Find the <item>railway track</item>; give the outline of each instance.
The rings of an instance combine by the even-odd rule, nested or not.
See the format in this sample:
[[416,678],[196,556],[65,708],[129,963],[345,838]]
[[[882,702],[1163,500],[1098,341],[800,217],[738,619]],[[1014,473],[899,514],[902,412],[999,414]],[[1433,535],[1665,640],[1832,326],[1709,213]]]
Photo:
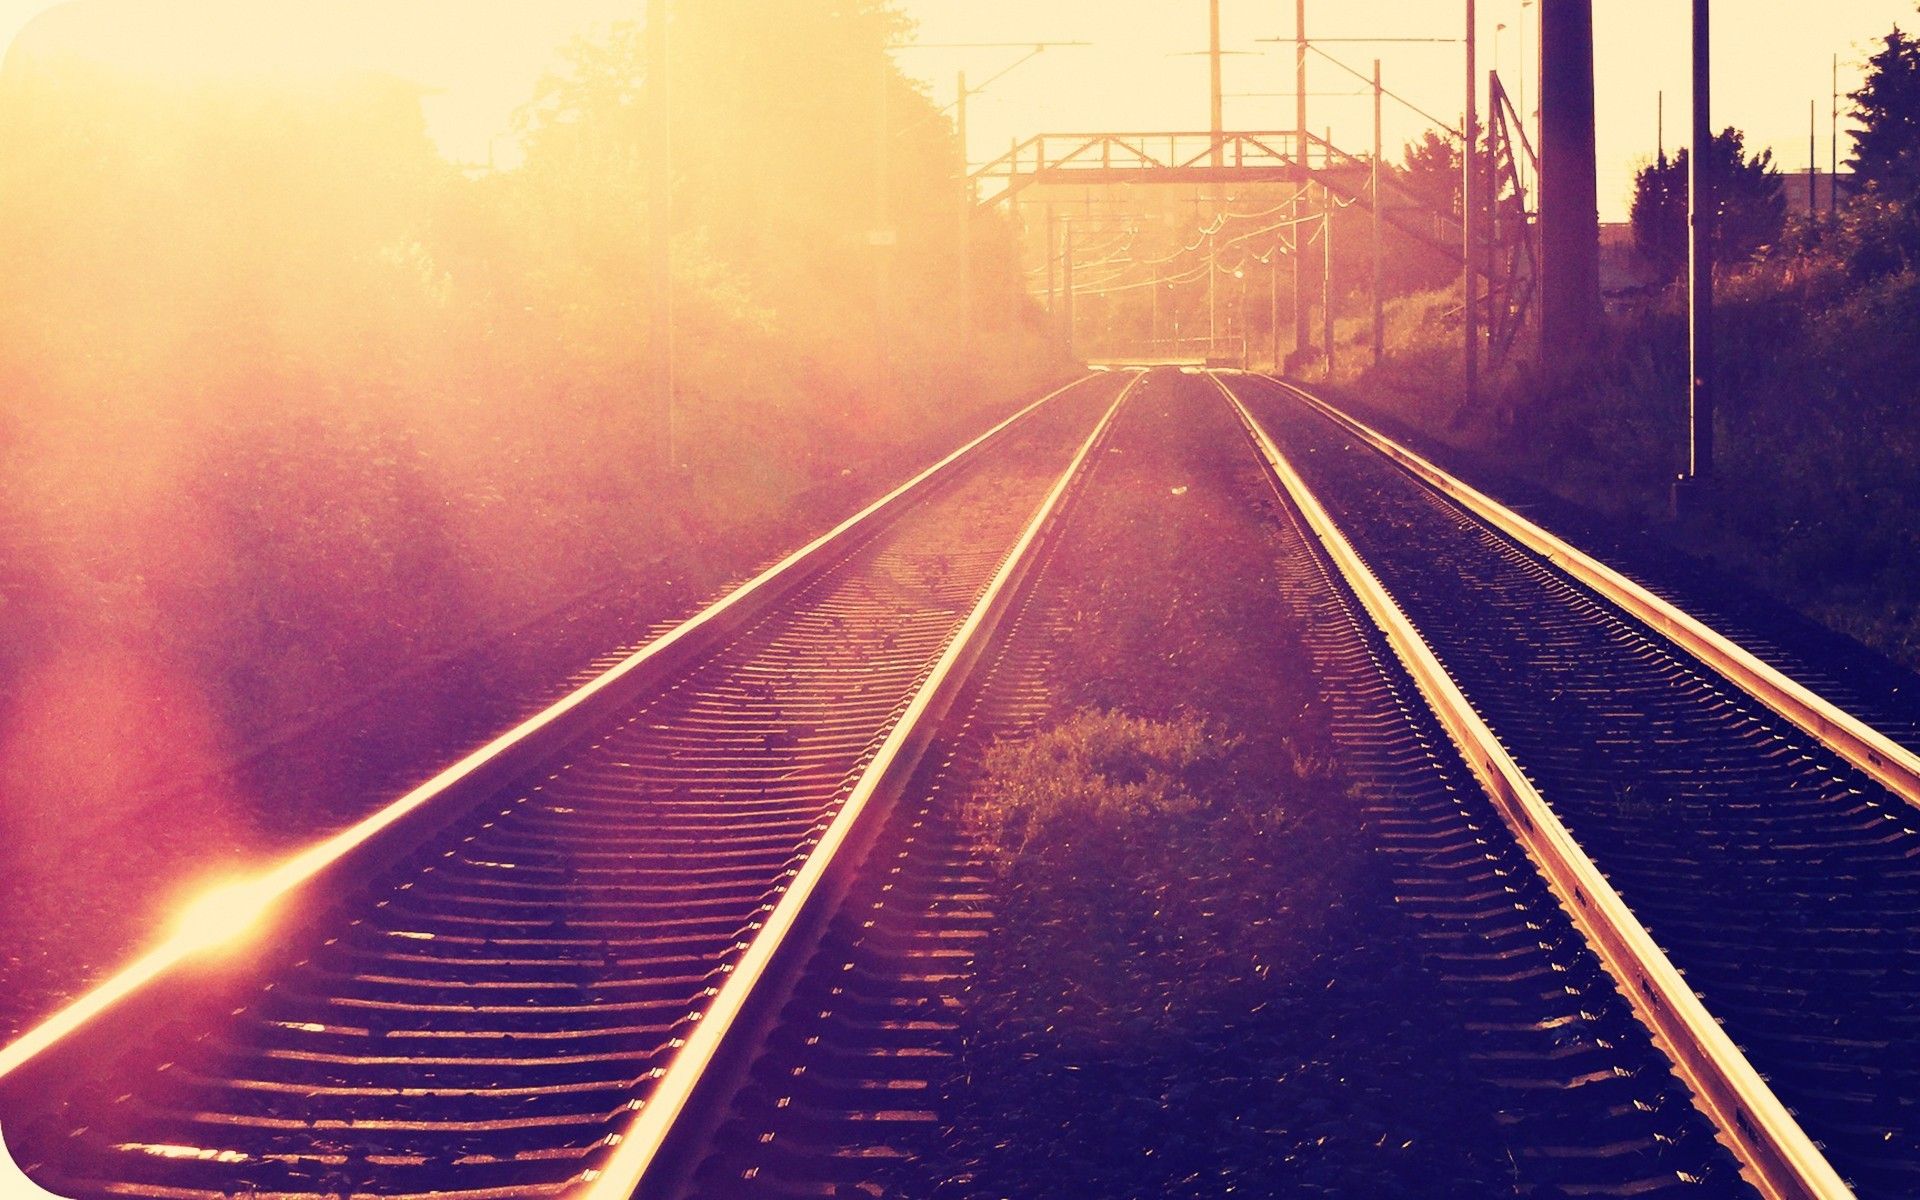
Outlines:
[[[998,1195],[947,1140],[953,1057],[976,949],[994,923],[993,872],[965,817],[986,747],[1055,715],[1053,638],[1069,615],[1050,607],[1044,576],[1107,459],[1094,454],[1138,376],[1089,379],[1040,403],[361,826],[192,910],[179,936],[0,1053],[0,1128],[28,1175],[60,1196],[627,1197],[838,1196]],[[1448,1002],[1415,1018],[1448,1037],[1498,1114],[1476,1131],[1511,1157],[1515,1194],[1713,1198],[1751,1194],[1728,1148],[1769,1196],[1918,1195],[1920,838],[1913,809],[1846,757],[1379,452],[1356,428],[1278,384],[1232,375],[1218,386],[1275,476],[1279,603],[1296,615],[1365,830],[1392,879],[1411,954],[1441,979]],[[1232,437],[1213,382],[1166,371],[1156,383],[1185,390]]]
[[[1392,1038],[1395,1023],[1418,1023],[1435,1048],[1456,1042],[1467,1073],[1489,1096],[1490,1117],[1463,1096],[1469,1116],[1446,1132],[1512,1164],[1499,1194],[1719,1198],[1751,1195],[1738,1167],[1515,839],[1508,833],[1382,636],[1300,519],[1282,500],[1276,507],[1278,603],[1304,623],[1310,670],[1328,706],[1327,724],[1360,808],[1354,823],[1373,841],[1398,894],[1406,933],[1370,928],[1389,954],[1415,957],[1442,979],[1445,1011],[1401,1010],[1377,1027],[1345,1034]],[[974,841],[966,816],[993,741],[1024,736],[1058,714],[1056,643],[1063,622],[1078,619],[1047,586],[1050,558],[997,660],[972,689],[965,719],[914,779],[876,851],[877,871],[838,914],[685,1194],[697,1198],[993,1196],[1031,1194],[1080,1195],[1075,1184],[990,1158],[993,1148],[954,1143],[951,1131],[970,1084],[958,1076],[977,953],[999,903],[991,849]],[[1332,1155],[1334,1176],[1360,1180],[1432,1130],[1364,1128]],[[1158,383],[1186,392],[1168,402],[1181,424],[1230,443],[1235,431],[1208,383],[1165,372]],[[1121,419],[1113,441],[1123,459],[1185,430],[1144,424],[1140,398]],[[1446,1182],[1430,1178],[1402,1195],[1467,1195]],[[1077,502],[1100,505],[1102,463]],[[1312,1069],[1295,1060],[1263,1066],[1275,1078]],[[1239,492],[1223,502],[1267,505],[1275,496]],[[1276,986],[1272,999],[1281,1022],[1295,1021]],[[1113,1156],[1139,1155],[1144,1148],[1115,1141]],[[1192,1194],[1209,1194],[1210,1178],[1191,1185]]]
[[1624,980],[1728,1133],[1779,1195],[1920,1196],[1920,816],[1900,789],[1911,768],[1891,743],[1818,711],[1694,629],[1683,613],[1636,617],[1642,599],[1372,431],[1275,380],[1233,375],[1221,384],[1288,475],[1295,499],[1318,510],[1323,539],[1344,544],[1358,574],[1378,587],[1378,611],[1431,657],[1425,692],[1454,692],[1454,740],[1470,746],[1476,771],[1539,854],[1589,863],[1560,870],[1555,881]]
[[724,1075],[726,1031],[774,995],[903,776],[912,769],[1028,568],[1042,534],[1133,377],[1094,377],[1039,402],[549,709],[354,828],[261,876],[223,889],[186,911],[178,935],[0,1052],[0,1127],[27,1176],[63,1197],[623,1195],[670,1153],[676,1122],[696,1107],[702,1080]]
[[994,926],[993,869],[967,822],[966,797],[982,778],[984,754],[996,739],[1032,731],[1053,713],[1052,652],[1043,630],[1058,617],[1041,602],[1047,560],[1043,558],[1005,640],[964,697],[956,719],[908,785],[870,860],[873,865],[839,911],[768,1035],[767,1043],[679,1194],[729,1200],[778,1196],[928,1196],[942,1191],[946,1087],[964,1035],[960,1019],[976,947]]

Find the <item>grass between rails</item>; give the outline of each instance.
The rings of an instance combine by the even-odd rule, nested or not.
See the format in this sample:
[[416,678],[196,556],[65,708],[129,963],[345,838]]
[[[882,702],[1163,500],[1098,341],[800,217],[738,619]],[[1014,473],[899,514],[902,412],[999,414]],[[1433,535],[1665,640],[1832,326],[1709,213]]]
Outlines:
[[1029,739],[996,746],[975,814],[996,851],[1001,925],[979,956],[965,1052],[952,1087],[952,1149],[964,1172],[989,1191],[1030,1196],[1347,1195],[1449,1197],[1512,1194],[1505,1157],[1489,1152],[1490,1104],[1429,1017],[1443,1002],[1417,952],[1324,743],[1299,635],[1274,589],[1271,518],[1252,456],[1210,388],[1169,372],[1138,390],[1094,485],[1101,502],[1080,508],[1054,563],[1058,690],[1071,717]]

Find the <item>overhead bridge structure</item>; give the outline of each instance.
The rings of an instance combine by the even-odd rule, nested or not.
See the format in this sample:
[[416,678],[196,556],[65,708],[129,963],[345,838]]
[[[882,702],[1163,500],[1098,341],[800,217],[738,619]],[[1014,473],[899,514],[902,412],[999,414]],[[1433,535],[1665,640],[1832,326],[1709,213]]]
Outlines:
[[[1219,135],[1203,132],[1079,133],[1045,133],[1026,139],[973,173],[982,186],[982,203],[994,204],[1035,183],[1166,183],[1285,182],[1301,180],[1317,150],[1321,169],[1340,163],[1364,167],[1365,163],[1310,135],[1303,152],[1295,131],[1226,132]],[[998,192],[989,192],[985,185],[997,182],[1003,186]]]
[[[1317,184],[1325,214],[1335,206],[1357,205],[1373,214],[1376,259],[1384,226],[1457,268],[1464,268],[1466,237],[1458,209],[1410,192],[1384,164],[1378,145],[1371,155],[1357,155],[1307,130],[1054,132],[1032,135],[969,173],[968,192],[980,209],[1016,203],[1032,188],[1178,185],[1224,189],[1246,185],[1294,185],[1303,200]],[[1522,161],[1537,169],[1538,163],[1496,73],[1488,78],[1491,101],[1488,195],[1475,222],[1488,221],[1473,240],[1478,248],[1469,271],[1473,308],[1484,312],[1488,354],[1496,361],[1504,356],[1527,321],[1534,290],[1537,260]],[[1310,343],[1306,288],[1296,243],[1281,250],[1295,261],[1295,345],[1303,349]],[[1375,357],[1385,341],[1377,264],[1373,284]],[[1323,349],[1331,360],[1332,337],[1329,329]],[[1067,263],[1068,289],[1072,291],[1072,262]]]
[[1347,200],[1372,208],[1378,187],[1383,220],[1458,263],[1461,241],[1458,218],[1438,211],[1383,176],[1376,180],[1373,159],[1349,153],[1320,136],[1289,131],[1213,132],[1146,132],[1044,133],[1027,138],[971,173],[979,205],[991,208],[1036,185],[1201,185],[1318,183]]

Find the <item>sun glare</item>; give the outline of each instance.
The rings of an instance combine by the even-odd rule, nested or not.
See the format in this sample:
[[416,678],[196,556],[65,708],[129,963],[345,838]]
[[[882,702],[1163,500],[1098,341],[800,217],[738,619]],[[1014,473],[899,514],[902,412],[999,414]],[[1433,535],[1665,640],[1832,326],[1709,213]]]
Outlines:
[[614,22],[638,20],[639,6],[624,0],[561,0],[539,5],[475,5],[444,0],[344,0],[322,5],[263,4],[230,0],[189,0],[161,5],[125,0],[71,0],[57,5],[36,0],[10,8],[0,0],[0,57],[13,48],[25,56],[70,55],[122,72],[175,81],[314,81],[359,73],[386,74],[419,88],[428,129],[442,153],[454,162],[481,163],[493,156],[518,157],[512,136],[514,114],[568,42]]
[[237,941],[261,922],[275,895],[274,889],[258,880],[240,880],[217,886],[188,904],[177,917],[173,939],[176,944],[190,952],[211,950]]

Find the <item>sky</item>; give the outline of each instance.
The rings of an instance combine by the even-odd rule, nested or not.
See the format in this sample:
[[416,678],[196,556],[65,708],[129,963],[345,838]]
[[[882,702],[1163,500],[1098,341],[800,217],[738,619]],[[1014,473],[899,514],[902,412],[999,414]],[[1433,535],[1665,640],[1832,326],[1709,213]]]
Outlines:
[[[970,139],[976,159],[1004,153],[1011,137],[1052,130],[1207,128],[1207,4],[1196,0],[904,0],[924,42],[1086,40],[1093,46],[1052,48],[993,85],[969,108]],[[1731,124],[1748,132],[1750,145],[1772,146],[1785,169],[1807,166],[1808,102],[1818,108],[1818,158],[1826,168],[1833,54],[1840,54],[1840,91],[1856,89],[1871,42],[1899,23],[1920,28],[1913,0],[1719,0],[1714,6],[1715,128]],[[1683,0],[1595,0],[1600,207],[1604,220],[1625,220],[1636,165],[1653,156],[1659,135],[1659,93],[1664,89],[1668,151],[1689,140],[1689,5]],[[1457,125],[1464,92],[1464,3],[1429,0],[1308,0],[1309,38],[1424,37],[1456,39],[1450,44],[1323,42],[1322,49],[1369,76],[1373,57],[1381,58],[1385,87]],[[1285,0],[1222,0],[1225,122],[1229,128],[1291,128],[1294,48],[1259,40],[1294,37],[1293,5]],[[1496,67],[1516,99],[1523,82],[1529,111],[1537,105],[1538,0],[1479,0],[1479,69]],[[1314,56],[1308,83],[1311,127],[1332,127],[1336,143],[1355,152],[1371,151],[1371,97],[1314,95],[1363,88],[1361,81]],[[922,50],[903,52],[902,64],[929,79],[942,103],[952,98],[959,69],[978,81],[1021,56],[1021,49]],[[1399,104],[1388,103],[1386,137],[1390,152],[1431,124]],[[1842,121],[1841,159],[1849,152]]]
[[[612,21],[637,17],[644,0],[305,0],[299,5],[233,0],[0,0],[0,47],[49,8],[44,20],[80,24],[105,54],[149,65],[159,56],[187,72],[235,62],[319,71],[355,66],[390,71],[426,86],[429,126],[448,157],[466,163],[515,160],[510,120],[564,41]],[[1187,0],[898,0],[917,25],[916,45],[901,48],[898,61],[946,104],[963,69],[975,86],[1024,55],[1022,48],[947,44],[1084,40],[1090,45],[1051,48],[993,83],[970,107],[970,156],[979,162],[1003,152],[1011,140],[1049,131],[1204,129],[1207,122],[1206,1]],[[1899,21],[1920,27],[1910,0],[1718,0],[1716,33],[1714,122],[1747,130],[1750,145],[1770,146],[1789,170],[1807,166],[1808,101],[1818,109],[1817,158],[1825,165],[1831,55],[1840,54],[1842,92],[1856,87],[1871,43]],[[1600,0],[1595,5],[1602,219],[1624,220],[1636,166],[1654,153],[1659,93],[1666,91],[1666,145],[1673,150],[1687,141],[1687,5],[1681,0]],[[1463,86],[1460,38],[1464,5],[1431,0],[1309,1],[1308,32],[1313,38],[1450,38],[1451,43],[1324,41],[1321,48],[1363,72],[1380,56],[1387,87],[1432,114],[1457,122]],[[1280,0],[1222,0],[1227,126],[1273,129],[1292,125],[1292,47],[1259,40],[1293,37],[1292,5]],[[1479,0],[1479,56],[1534,107],[1538,0]],[[1370,99],[1363,95],[1310,95],[1310,123],[1359,153],[1371,149]],[[1406,107],[1389,103],[1387,137],[1390,148],[1415,136],[1429,122]],[[1308,92],[1346,92],[1362,87],[1358,80],[1316,57]]]

